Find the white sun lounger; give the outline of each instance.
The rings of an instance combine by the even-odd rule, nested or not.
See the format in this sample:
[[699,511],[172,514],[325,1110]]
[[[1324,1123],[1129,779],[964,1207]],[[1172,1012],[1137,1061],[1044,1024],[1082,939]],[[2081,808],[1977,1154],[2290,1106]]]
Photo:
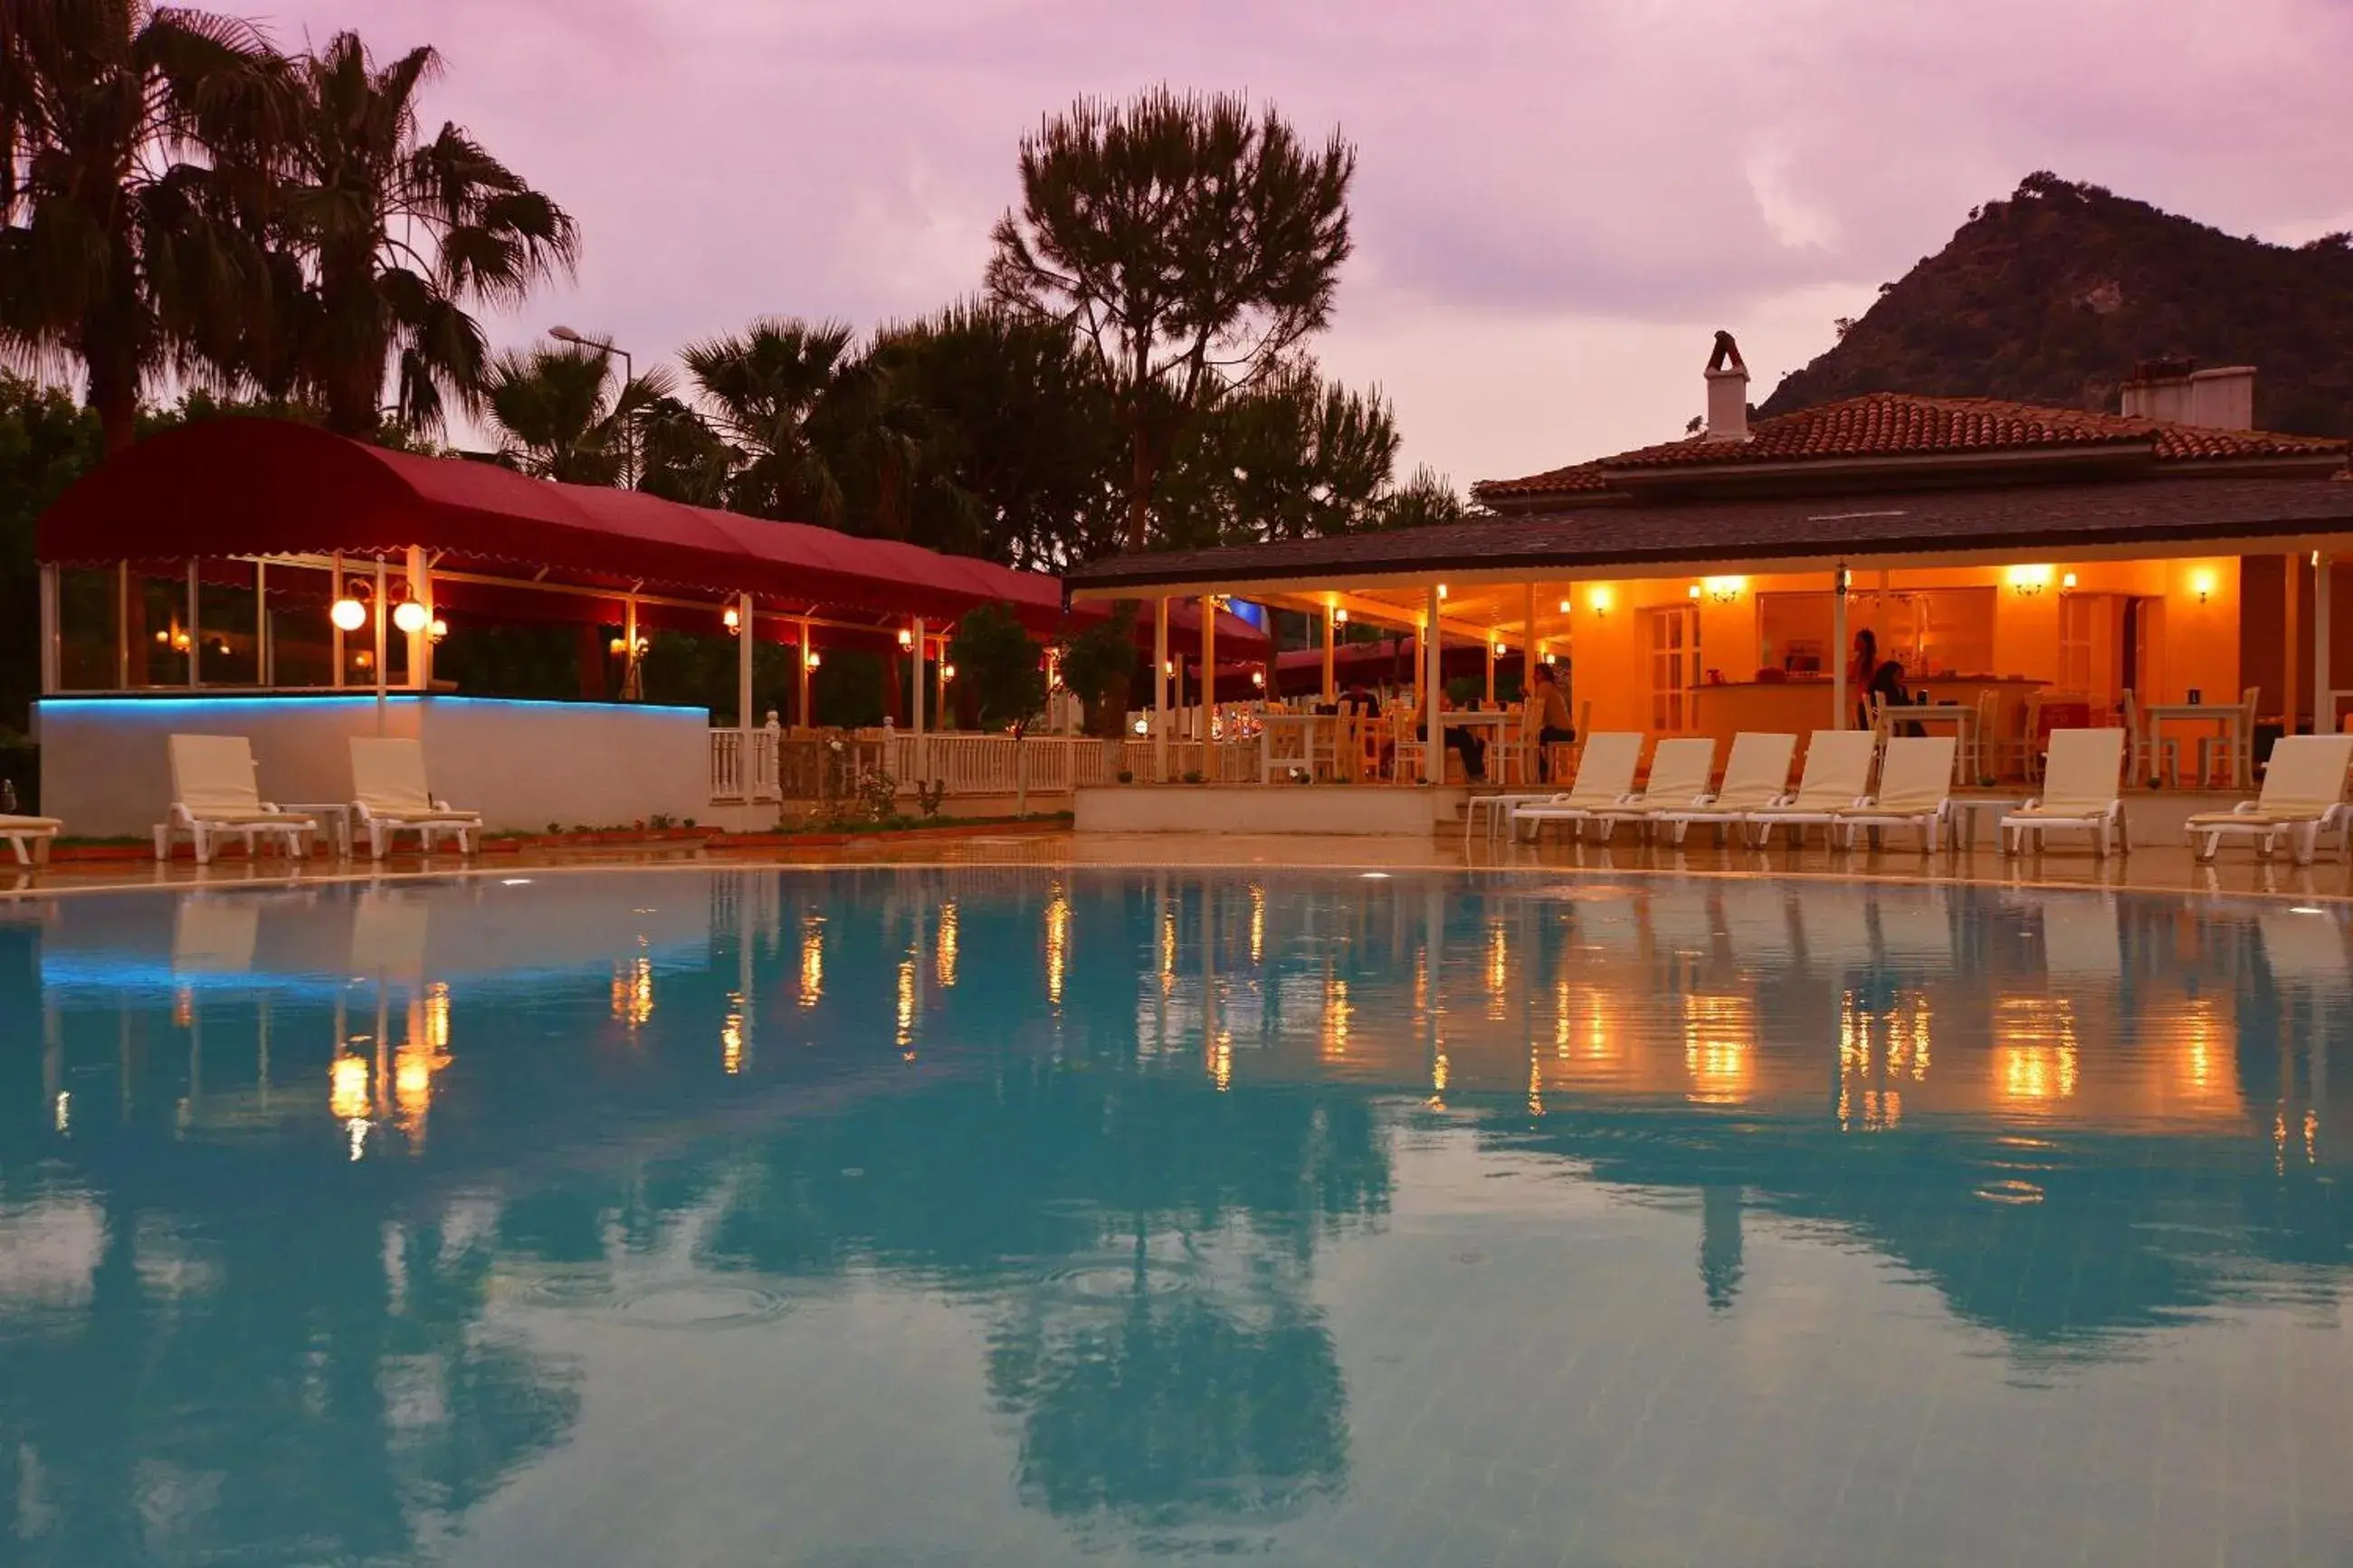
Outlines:
[[256,766],[248,737],[202,734],[173,734],[168,742],[174,797],[166,820],[153,830],[157,859],[167,858],[174,841],[184,836],[191,842],[198,864],[209,864],[219,837],[240,837],[250,858],[259,839],[277,838],[292,857],[306,856],[317,824],[310,817],[285,812],[259,797]]
[[1691,824],[1716,824],[1719,828],[1741,822],[1748,813],[1769,805],[1786,796],[1796,743],[1795,734],[1743,731],[1736,735],[1720,790],[1688,806],[1662,808],[1650,815],[1653,825],[1673,825],[1672,842],[1681,846]]
[[1841,811],[1860,804],[1868,795],[1877,737],[1868,730],[1814,731],[1810,737],[1799,786],[1794,793],[1747,814],[1745,819],[1755,847],[1766,847],[1774,826],[1787,826],[1794,836],[1804,826],[1835,825]]
[[1948,814],[1957,739],[1951,736],[1891,738],[1882,761],[1880,784],[1876,795],[1840,812],[1831,830],[1841,847],[1852,847],[1857,829],[1909,826],[1918,830],[1922,854],[1933,854],[1938,847]]
[[2259,798],[2225,812],[2200,813],[2187,819],[2186,832],[2200,861],[2213,858],[2224,836],[2255,838],[2259,855],[2270,856],[2283,837],[2289,840],[2296,865],[2310,865],[2322,834],[2335,832],[2343,844],[2348,813],[2345,794],[2348,770],[2353,768],[2353,734],[2284,736],[2274,746]]
[[2031,835],[2040,849],[2042,834],[2054,827],[2091,833],[2095,854],[2104,857],[2113,850],[2129,851],[2129,837],[2119,793],[2126,734],[2122,729],[2079,729],[2052,731],[2045,767],[2043,794],[2000,819],[2003,853],[2021,853]]
[[1538,802],[1521,802],[1509,808],[1514,837],[1535,837],[1546,822],[1563,823],[1577,833],[1596,810],[1619,804],[1630,795],[1643,737],[1634,732],[1602,732],[1590,735],[1583,749],[1577,773],[1570,789]]
[[465,855],[477,852],[481,819],[478,812],[453,809],[428,791],[421,743],[412,739],[353,739],[350,742],[353,781],[354,831],[365,829],[373,859],[383,859],[397,832],[409,831],[418,835],[421,852],[430,854],[439,835],[449,834]]
[[0,815],[0,837],[8,842],[19,865],[35,866],[47,863],[50,845],[64,825],[60,819],[20,815]]
[[1717,742],[1711,737],[1681,737],[1659,741],[1653,751],[1650,773],[1642,791],[1592,812],[1588,822],[1600,827],[1602,841],[1606,843],[1620,820],[1641,824],[1646,830],[1666,812],[1693,809],[1707,800]]

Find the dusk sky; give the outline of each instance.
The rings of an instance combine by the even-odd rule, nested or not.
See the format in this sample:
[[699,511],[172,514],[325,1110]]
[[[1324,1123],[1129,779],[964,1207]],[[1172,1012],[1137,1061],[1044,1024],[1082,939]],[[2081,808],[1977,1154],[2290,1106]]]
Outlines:
[[1320,357],[1328,373],[1383,388],[1398,405],[1408,464],[1428,462],[1465,487],[1676,435],[1702,405],[1701,368],[1715,327],[1739,336],[1761,401],[1778,376],[1827,347],[1834,317],[1862,314],[1878,287],[1944,244],[1969,209],[2044,167],[2240,232],[2293,244],[2353,223],[2342,68],[2353,53],[2353,5],[2335,0],[1978,0],[1965,5],[1831,0],[1566,0],[1544,5],[1012,0],[285,0],[266,11],[229,0],[289,48],[356,25],[381,58],[430,41],[448,58],[427,115],[458,120],[578,217],[586,240],[579,279],[492,323],[498,342],[523,343],[554,322],[612,334],[645,365],[680,344],[769,313],[875,322],[923,312],[978,285],[990,223],[1013,200],[1018,137],[1080,94],[1124,96],[1145,85],[1247,90],[1315,134],[1336,123],[1361,152],[1353,201],[1357,243]]

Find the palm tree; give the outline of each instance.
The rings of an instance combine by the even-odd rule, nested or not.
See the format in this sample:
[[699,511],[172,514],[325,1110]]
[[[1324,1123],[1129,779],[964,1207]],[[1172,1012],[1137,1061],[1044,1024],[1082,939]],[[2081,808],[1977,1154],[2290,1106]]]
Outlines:
[[248,223],[274,149],[290,124],[292,103],[284,65],[250,24],[198,11],[156,8],[146,0],[7,0],[0,28],[0,355],[39,370],[61,361],[79,362],[109,452],[131,444],[141,389],[159,371],[204,372],[217,368],[265,298],[262,264]]
[[284,301],[293,380],[321,398],[330,429],[362,437],[376,431],[388,363],[396,383],[394,421],[408,430],[439,429],[451,401],[470,412],[480,409],[490,381],[491,355],[470,306],[513,304],[541,283],[570,274],[578,255],[575,220],[451,122],[428,140],[421,139],[415,99],[441,68],[438,52],[421,46],[379,68],[356,34],[342,33],[297,67],[302,92],[301,132],[290,151],[280,216],[284,242],[301,262],[297,297]]
[[708,406],[719,435],[740,450],[744,460],[732,477],[730,500],[736,510],[776,519],[839,525],[847,510],[846,469],[860,435],[861,409],[872,403],[872,366],[855,352],[855,332],[847,325],[762,318],[743,332],[688,345],[679,356]]
[[487,413],[504,436],[501,456],[529,474],[571,483],[613,485],[633,479],[633,427],[659,406],[672,403],[672,377],[659,368],[611,388],[610,355],[594,348],[542,349],[527,353],[508,353],[492,361],[486,381]]

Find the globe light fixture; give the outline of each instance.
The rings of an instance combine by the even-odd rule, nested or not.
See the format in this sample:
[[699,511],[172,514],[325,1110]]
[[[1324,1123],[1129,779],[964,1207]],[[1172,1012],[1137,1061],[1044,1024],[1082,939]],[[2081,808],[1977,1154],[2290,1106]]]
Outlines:
[[404,600],[393,612],[393,625],[404,635],[413,635],[427,628],[430,619],[428,613],[422,605],[413,600]]
[[364,626],[367,616],[366,607],[360,600],[347,595],[336,600],[331,608],[331,620],[336,628],[346,633],[358,631]]

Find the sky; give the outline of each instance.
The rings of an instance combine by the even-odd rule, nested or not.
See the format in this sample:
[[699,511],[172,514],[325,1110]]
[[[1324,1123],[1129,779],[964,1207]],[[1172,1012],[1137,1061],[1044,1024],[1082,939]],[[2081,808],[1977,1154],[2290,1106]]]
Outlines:
[[446,58],[426,114],[457,121],[580,220],[585,246],[578,277],[490,321],[495,342],[520,345],[557,323],[611,335],[643,367],[678,347],[771,313],[873,324],[919,315],[978,287],[992,221],[1016,200],[1019,139],[1081,95],[1124,97],[1150,85],[1247,92],[1319,140],[1335,126],[1359,152],[1351,203],[1355,240],[1331,329],[1313,345],[1328,374],[1382,390],[1398,409],[1406,467],[1427,463],[1465,488],[1676,436],[1704,404],[1701,374],[1715,328],[1738,336],[1759,402],[1892,280],[1945,244],[1969,211],[2042,167],[2238,232],[2291,244],[2353,225],[2341,64],[2353,49],[2353,0],[213,0],[260,22],[282,48],[356,26],[381,58],[428,42]]

